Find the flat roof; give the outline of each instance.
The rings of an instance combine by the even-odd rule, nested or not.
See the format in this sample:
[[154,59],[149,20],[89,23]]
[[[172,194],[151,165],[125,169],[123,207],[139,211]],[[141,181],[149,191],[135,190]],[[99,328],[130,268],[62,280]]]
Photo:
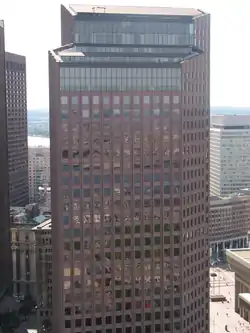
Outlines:
[[79,56],[77,57],[81,56],[85,56],[83,52],[76,51],[72,50],[73,51],[67,50],[63,50],[65,51],[60,51],[57,53],[61,56]]
[[232,115],[213,115],[211,119],[211,126],[217,125],[222,126],[241,126],[250,125],[250,115],[234,114],[230,114]]
[[241,293],[237,296],[239,296],[239,298],[249,305],[250,305],[250,293]]
[[250,270],[250,248],[245,248],[241,249],[234,249],[226,250],[226,255],[230,258],[236,261],[240,264],[241,264],[246,267],[246,268]]
[[9,52],[6,51],[5,54],[5,61],[8,62],[13,62],[21,64],[25,64],[26,62],[26,57],[22,55],[17,54]]
[[53,220],[49,219],[45,221],[36,226],[37,227],[32,228],[32,230],[51,230],[51,225],[52,221]]
[[81,13],[99,13],[114,14],[149,15],[155,15],[178,16],[192,16],[192,17],[200,15],[205,13],[200,10],[192,8],[164,7],[157,7],[135,6],[127,6],[105,5],[76,4],[72,4],[68,6],[72,12],[76,14]]

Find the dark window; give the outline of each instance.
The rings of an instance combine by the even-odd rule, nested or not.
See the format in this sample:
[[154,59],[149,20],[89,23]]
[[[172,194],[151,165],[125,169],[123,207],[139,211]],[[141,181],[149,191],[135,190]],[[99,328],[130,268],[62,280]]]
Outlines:
[[106,184],[110,184],[110,175],[104,175],[103,178],[103,182]]
[[87,318],[85,321],[86,326],[92,326],[92,322],[91,318]]
[[[122,321],[122,316],[118,315],[120,316],[116,316],[116,323],[121,323]],[[118,302],[117,304],[119,304]],[[117,309],[117,306],[116,307]]]
[[63,150],[62,153],[62,158],[66,158],[67,160],[68,156],[68,150]]
[[[94,184],[100,184],[100,175],[94,175]],[[85,183],[88,184],[90,183]],[[86,177],[86,176],[85,175],[85,177]]]
[[120,183],[120,175],[115,175],[115,183]]
[[81,319],[76,319],[75,322],[75,327],[81,327],[82,323]]
[[66,309],[65,307],[65,315],[71,315],[71,308],[67,307]]
[[90,189],[84,189],[83,191],[84,197],[90,197]]
[[102,318],[100,317],[98,318],[96,318],[96,325],[102,325]]
[[79,176],[74,176],[74,184],[76,185],[80,184],[80,180]]
[[69,223],[69,216],[63,216],[63,223],[64,225],[68,225]]
[[180,255],[180,251],[179,248],[174,248],[174,256],[179,256]]
[[79,241],[75,241],[74,244],[74,249],[76,250],[80,250],[80,242]]
[[160,324],[156,324],[155,327],[155,332],[160,332],[161,330],[161,325]]
[[109,188],[104,188],[104,196],[110,196],[111,194],[111,189]]
[[[89,185],[90,183],[90,177],[88,175],[84,175],[83,181],[84,179],[84,184]],[[94,177],[95,177],[95,176],[94,175]]]
[[74,189],[73,192],[73,197],[76,198],[80,198],[80,193],[81,195],[80,189]]

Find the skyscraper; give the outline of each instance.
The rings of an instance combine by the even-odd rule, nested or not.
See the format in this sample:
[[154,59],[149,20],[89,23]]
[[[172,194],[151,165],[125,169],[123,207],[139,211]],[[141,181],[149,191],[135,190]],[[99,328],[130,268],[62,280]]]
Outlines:
[[250,142],[250,115],[217,115],[212,117],[212,122],[210,131],[211,137],[211,148],[210,157],[211,161],[210,166],[211,170],[210,187],[211,195],[222,196],[228,196],[245,188],[250,188],[250,172],[249,168],[250,160],[250,152],[249,148]]
[[12,279],[11,271],[12,271],[11,253],[10,236],[9,211],[8,179],[8,157],[7,130],[7,114],[6,110],[5,85],[5,55],[4,32],[4,22],[0,20],[0,154],[1,158],[0,167],[0,210],[1,214],[0,223],[0,265],[1,269],[0,278],[0,296],[1,298],[6,289],[10,286]]
[[9,178],[9,185],[10,205],[15,206],[26,206],[29,202],[28,175],[28,156],[27,133],[27,107],[26,84],[26,60],[24,56],[6,52],[5,56],[6,68],[6,99],[8,123],[8,144]]
[[62,41],[65,45],[49,53],[51,148],[53,279],[53,332],[118,333],[181,332],[209,333],[209,246],[208,242],[209,190],[209,66],[210,16],[200,10],[175,8],[100,6],[73,5],[68,9],[62,6]]

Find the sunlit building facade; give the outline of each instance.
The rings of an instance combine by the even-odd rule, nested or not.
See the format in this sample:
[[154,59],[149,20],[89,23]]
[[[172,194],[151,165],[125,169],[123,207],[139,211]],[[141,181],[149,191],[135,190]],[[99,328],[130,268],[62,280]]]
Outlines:
[[48,138],[32,137],[28,137],[28,151],[29,159],[28,163],[29,167],[29,194],[30,202],[36,202],[41,204],[45,203],[41,199],[41,188],[43,193],[45,187],[50,185],[50,144]]
[[250,144],[250,115],[214,115],[211,120],[210,139],[211,143],[210,148],[210,167],[211,171],[210,178],[210,189],[211,195],[227,197],[245,188],[250,188],[250,171],[249,167],[250,161],[250,152],[249,148]]
[[209,15],[194,9],[131,7],[98,7],[75,5],[67,9],[62,6],[62,42],[68,44],[49,53],[50,91],[52,216],[53,286],[52,290],[53,304],[53,332],[98,333],[209,332],[209,261],[208,227],[209,205],[209,33],[210,19]]

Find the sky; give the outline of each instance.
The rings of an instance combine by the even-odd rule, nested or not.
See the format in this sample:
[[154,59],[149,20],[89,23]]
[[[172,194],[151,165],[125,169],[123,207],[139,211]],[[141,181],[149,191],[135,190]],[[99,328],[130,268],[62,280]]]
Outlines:
[[[189,7],[198,8],[211,13],[211,106],[232,106],[239,107],[250,106],[250,67],[248,59],[250,54],[250,22],[249,18],[250,6],[250,0],[153,0],[137,0],[136,5]],[[0,18],[5,20],[5,37],[6,51],[26,55],[27,70],[28,109],[48,109],[48,50],[53,49],[60,45],[60,0],[45,0],[41,1],[31,0],[0,0]],[[118,4],[117,1],[107,0],[103,2],[99,1],[93,5],[101,5]],[[64,6],[70,3],[87,3],[83,0],[69,2],[63,2]],[[135,4],[133,0],[126,0],[126,6]]]

